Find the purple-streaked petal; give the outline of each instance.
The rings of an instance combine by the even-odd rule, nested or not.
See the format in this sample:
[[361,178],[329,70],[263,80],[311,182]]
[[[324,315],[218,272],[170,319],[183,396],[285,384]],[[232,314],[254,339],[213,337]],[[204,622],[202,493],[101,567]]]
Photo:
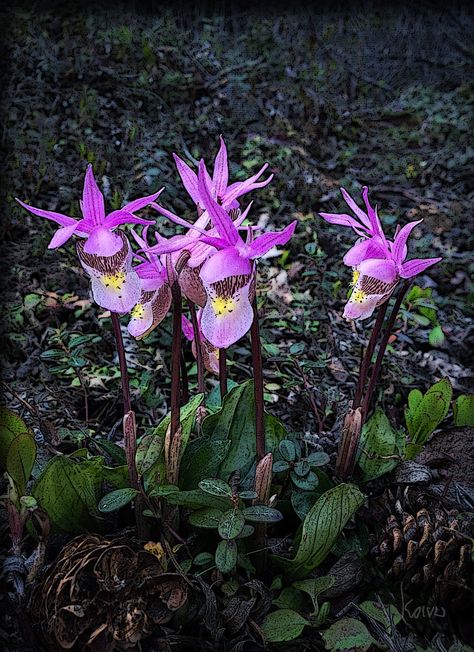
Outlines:
[[323,219],[329,223],[337,225],[346,226],[350,227],[355,231],[357,235],[367,237],[369,233],[369,229],[363,225],[362,225],[354,218],[347,214],[334,214],[330,213],[320,212],[319,214]]
[[407,224],[400,230],[395,238],[392,248],[392,253],[394,261],[397,265],[401,265],[407,254],[407,241],[413,229],[424,220],[421,219]]
[[85,243],[84,248],[85,253],[90,254],[94,254],[99,256],[110,257],[117,253],[122,247],[122,241],[120,237],[102,226],[98,226],[90,233]]
[[205,305],[207,298],[206,292],[198,270],[185,265],[179,276],[179,284],[183,294],[188,300],[201,307]]
[[33,207],[16,198],[16,201],[24,208],[35,215],[51,220],[64,227],[74,224],[77,224],[77,220],[69,216],[64,215],[53,211],[48,211]]
[[220,236],[227,240],[230,245],[236,244],[239,239],[238,231],[228,213],[219,205],[215,201],[210,194],[205,179],[205,168],[204,163],[202,160],[199,165],[198,187],[203,204],[203,208],[208,212],[214,227],[218,230]]
[[401,277],[406,279],[417,275],[421,273],[430,266],[439,262],[443,259],[439,256],[438,258],[424,259],[413,259],[402,264],[401,268],[399,273]]
[[74,224],[58,229],[52,238],[48,246],[48,249],[54,249],[59,247],[65,244],[71,237],[77,229],[80,223],[76,222]]
[[183,184],[186,190],[191,197],[195,204],[200,203],[200,194],[198,188],[198,184],[197,175],[177,154],[173,153],[173,155],[177,169]]
[[139,299],[141,294],[141,287],[140,280],[135,271],[131,270],[111,276],[91,276],[91,282],[92,294],[95,302],[104,309],[121,314],[127,313],[135,306]]
[[172,236],[169,240],[164,239],[151,247],[147,248],[146,251],[159,255],[167,253],[172,253],[186,248],[192,245],[196,242],[195,238],[183,235]]
[[362,224],[368,228],[370,228],[371,224],[369,217],[359,207],[349,194],[345,189],[341,187],[340,190],[346,203],[358,218]]
[[252,265],[247,258],[241,257],[236,249],[232,247],[228,247],[219,251],[210,257],[204,264],[200,272],[201,279],[206,287],[210,284],[217,282],[230,277],[250,274],[252,270]]
[[99,225],[103,223],[105,216],[104,197],[97,184],[93,172],[92,165],[89,163],[85,176],[83,193],[82,206],[83,214],[86,219],[90,219],[95,225]]
[[191,342],[194,338],[194,331],[192,323],[183,313],[181,323],[183,335]]
[[383,295],[369,295],[362,301],[355,301],[350,298],[345,307],[343,317],[350,320],[368,319],[373,313]]
[[265,181],[257,182],[258,180],[268,167],[268,163],[265,163],[262,167],[256,174],[244,181],[240,182],[235,182],[229,186],[222,201],[222,205],[229,209],[232,203],[239,197],[255,189],[264,187],[270,183],[274,176],[272,173]]
[[162,187],[158,192],[146,197],[136,199],[122,207],[121,211],[122,210],[132,213],[141,209],[147,206],[156,200],[166,188]]
[[249,252],[249,258],[254,259],[266,254],[273,246],[286,244],[293,235],[297,224],[297,219],[280,232],[268,232],[263,234],[258,237],[248,246]]
[[131,312],[131,319],[128,326],[128,330],[133,337],[140,339],[149,334],[153,329],[157,327],[165,317],[170,307],[172,299],[171,291],[169,285],[164,285],[154,293],[146,292],[142,293],[139,300]]
[[374,209],[371,205],[368,197],[369,191],[368,187],[364,186],[362,190],[362,196],[367,210],[367,214],[369,218],[370,223],[370,227],[372,234],[381,237],[384,242],[385,238],[380,220],[377,212],[377,208]]
[[223,198],[228,185],[228,159],[226,146],[223,137],[220,135],[220,148],[215,160],[212,182],[218,198]]
[[343,259],[344,264],[353,267],[359,265],[364,259],[371,258],[384,258],[386,255],[386,251],[378,238],[373,237],[368,239],[364,238],[360,240],[352,247],[348,250]]
[[364,259],[357,268],[361,276],[365,275],[377,279],[386,283],[391,283],[397,278],[397,269],[395,264],[392,260],[382,259]]
[[227,241],[221,238],[207,236],[203,236],[199,241],[203,243],[215,248],[219,250],[230,247]]
[[117,228],[116,227],[123,224],[134,224],[151,225],[155,224],[155,220],[148,220],[138,217],[134,215],[130,212],[124,209],[119,209],[107,215],[103,222],[102,227],[109,229]]
[[251,281],[230,296],[223,298],[218,296],[210,297],[202,311],[201,322],[202,335],[216,348],[227,348],[236,342],[248,332],[252,324],[253,318],[253,309],[249,299],[249,291]]

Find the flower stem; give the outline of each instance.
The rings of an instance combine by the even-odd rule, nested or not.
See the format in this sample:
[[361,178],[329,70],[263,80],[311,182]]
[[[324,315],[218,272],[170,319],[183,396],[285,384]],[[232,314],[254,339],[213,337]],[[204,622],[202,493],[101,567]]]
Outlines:
[[182,317],[182,298],[179,284],[176,280],[171,287],[173,300],[173,326],[172,337],[171,392],[171,441],[180,427],[180,369],[182,329],[181,321]]
[[135,416],[132,410],[131,403],[130,387],[128,371],[125,352],[119,318],[118,314],[112,312],[111,317],[117,348],[121,377],[121,381],[123,400],[124,422],[124,430],[125,450],[130,481],[132,486],[136,488],[138,485],[138,481],[135,463],[136,447],[136,433]]
[[251,328],[251,338],[254,379],[255,412],[256,422],[256,447],[257,461],[260,461],[265,455],[265,435],[264,412],[264,397],[263,370],[261,345],[256,297],[255,296],[252,303],[253,311],[253,320]]
[[194,334],[194,342],[196,353],[198,380],[198,393],[205,393],[204,370],[204,364],[202,352],[202,345],[200,337],[199,328],[195,306],[192,301],[188,301],[188,307],[189,307]]
[[376,360],[372,371],[367,390],[362,403],[362,418],[364,423],[370,407],[375,389],[380,373],[384,355],[386,350],[391,333],[404,297],[411,284],[411,281],[406,280],[400,288],[394,305],[385,325],[380,343]]
[[181,405],[187,404],[189,400],[189,383],[188,372],[185,358],[183,350],[181,353],[181,361],[180,359],[181,367],[181,375],[182,379],[181,396]]
[[375,347],[381,331],[388,305],[388,300],[379,308],[377,317],[365,352],[361,362],[359,376],[353,400],[352,409],[355,409],[360,406],[372,357]]
[[221,403],[223,403],[224,397],[227,393],[228,389],[227,384],[227,362],[226,349],[221,348],[219,351],[219,379],[220,385]]

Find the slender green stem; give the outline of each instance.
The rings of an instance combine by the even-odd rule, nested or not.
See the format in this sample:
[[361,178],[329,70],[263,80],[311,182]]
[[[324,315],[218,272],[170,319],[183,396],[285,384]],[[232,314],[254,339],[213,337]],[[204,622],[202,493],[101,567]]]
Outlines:
[[200,335],[199,328],[195,306],[192,301],[188,301],[188,307],[189,307],[194,334],[194,343],[196,354],[198,381],[198,393],[205,393],[204,368],[204,363],[202,351],[202,345]]
[[411,284],[411,281],[405,280],[399,291],[394,305],[384,328],[379,346],[377,357],[374,365],[372,371],[367,390],[362,403],[362,418],[364,423],[370,407],[377,382],[379,377],[384,356],[392,330],[396,320],[401,304],[406,293]]
[[353,400],[352,408],[356,409],[361,403],[362,398],[373,353],[381,331],[388,305],[388,300],[379,308],[377,317],[365,352],[361,362],[359,376]]
[[264,395],[263,372],[262,356],[256,297],[255,296],[252,305],[254,315],[251,330],[252,360],[253,361],[254,381],[255,410],[256,422],[256,446],[257,460],[260,461],[265,455],[265,437],[264,414]]
[[227,362],[226,349],[219,349],[219,377],[220,387],[221,401],[223,403],[224,397],[227,393],[228,389],[227,382]]

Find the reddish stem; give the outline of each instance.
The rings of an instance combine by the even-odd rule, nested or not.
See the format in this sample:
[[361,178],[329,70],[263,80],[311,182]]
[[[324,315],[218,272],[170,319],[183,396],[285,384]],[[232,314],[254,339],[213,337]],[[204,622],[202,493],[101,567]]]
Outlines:
[[192,301],[188,301],[188,304],[191,316],[191,321],[193,326],[194,336],[194,344],[196,352],[197,369],[198,377],[198,393],[205,393],[204,370],[204,365],[202,351],[202,346],[199,328],[195,306]]
[[181,318],[182,320],[182,298],[179,284],[176,280],[172,285],[173,309],[172,357],[171,372],[171,441],[180,426],[180,369],[182,329]]
[[223,403],[224,397],[227,393],[228,389],[227,382],[227,362],[226,349],[221,348],[219,351],[219,379],[220,385],[221,403]]
[[252,358],[253,363],[254,379],[255,412],[256,420],[256,446],[257,460],[260,461],[265,455],[265,435],[264,412],[264,393],[262,357],[257,305],[255,297],[252,304],[254,315],[251,330]]

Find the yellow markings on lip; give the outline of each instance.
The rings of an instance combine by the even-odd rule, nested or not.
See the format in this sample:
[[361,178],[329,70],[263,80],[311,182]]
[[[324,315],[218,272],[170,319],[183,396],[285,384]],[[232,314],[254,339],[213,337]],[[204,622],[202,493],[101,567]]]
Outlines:
[[361,290],[359,289],[353,291],[349,301],[354,302],[363,303],[367,298],[367,294]]
[[217,297],[212,299],[212,306],[216,317],[221,317],[233,312],[234,308],[235,310],[236,302],[231,298]]
[[121,290],[122,286],[125,282],[126,276],[124,272],[117,272],[114,274],[110,274],[102,276],[101,280],[105,287],[109,288],[109,287],[115,290]]
[[145,310],[143,304],[139,303],[137,303],[131,311],[131,317],[134,318],[139,319],[143,319],[145,312]]
[[353,269],[352,274],[352,286],[355,286],[360,276],[360,272],[356,269]]

